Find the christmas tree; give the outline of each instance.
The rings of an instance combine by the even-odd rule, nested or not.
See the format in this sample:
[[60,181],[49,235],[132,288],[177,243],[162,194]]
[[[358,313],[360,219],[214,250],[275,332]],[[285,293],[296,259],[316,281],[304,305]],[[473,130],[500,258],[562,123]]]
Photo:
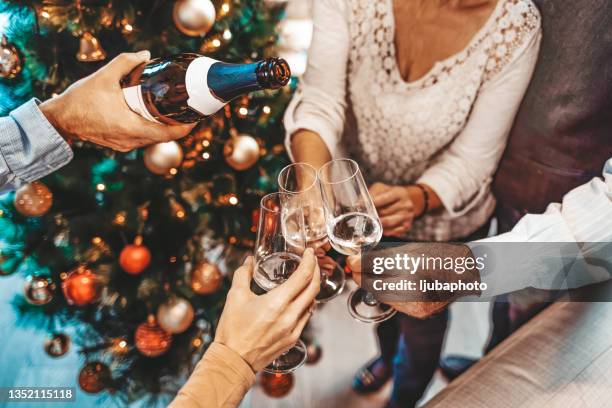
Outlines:
[[[50,340],[43,347],[52,356],[62,355],[72,343],[87,360],[78,375],[80,388],[91,393],[105,391],[123,405],[147,397],[166,403],[182,384],[211,341],[233,270],[253,244],[260,197],[276,189],[276,175],[287,162],[282,145],[283,132],[281,118],[292,87],[277,91],[257,93],[231,102],[224,110],[200,123],[187,138],[123,154],[82,143],[74,143],[75,159],[68,166],[40,181],[0,195],[0,274],[23,273],[27,278],[24,293],[13,300],[22,321],[49,332]],[[283,16],[282,2],[251,0],[26,0],[0,3],[0,32],[3,36],[0,52],[0,113],[4,115],[30,98],[49,99],[83,76],[89,75],[119,53],[149,49],[154,57],[194,51],[227,62],[248,62],[276,55],[276,25]],[[70,336],[62,331],[68,326],[77,328]]]

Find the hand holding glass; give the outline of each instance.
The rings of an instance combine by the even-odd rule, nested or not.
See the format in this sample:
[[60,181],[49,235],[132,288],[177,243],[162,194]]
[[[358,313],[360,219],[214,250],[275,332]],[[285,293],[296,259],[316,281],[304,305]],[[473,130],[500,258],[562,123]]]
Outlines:
[[[306,247],[305,231],[303,214],[299,212],[295,213],[290,222],[296,224],[289,227],[285,225],[289,195],[285,193],[274,193],[261,198],[260,213],[257,237],[255,248],[255,269],[253,277],[258,286],[267,291],[271,290],[285,282],[298,267]],[[273,361],[264,371],[274,373],[285,373],[292,372],[303,364],[306,358],[306,347],[300,339],[296,345]],[[289,230],[291,231],[290,235],[285,234]]]

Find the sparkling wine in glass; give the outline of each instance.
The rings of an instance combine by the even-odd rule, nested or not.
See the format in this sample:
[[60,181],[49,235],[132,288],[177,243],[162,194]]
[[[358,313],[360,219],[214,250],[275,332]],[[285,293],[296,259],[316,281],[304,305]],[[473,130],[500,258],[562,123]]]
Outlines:
[[[306,239],[304,233],[303,217],[296,213],[292,220],[296,224],[290,240],[285,236],[284,216],[289,198],[289,194],[280,192],[267,195],[261,200],[257,238],[255,248],[255,268],[253,277],[256,284],[265,291],[269,291],[285,282],[298,267],[306,247]],[[305,344],[300,340],[291,349],[281,355],[263,370],[272,373],[288,373],[293,371],[304,364],[307,356]]]
[[[287,199],[283,217],[284,234],[287,240],[294,241],[294,236],[300,239],[303,233],[306,239],[306,246],[315,249],[329,249],[325,214],[320,189],[318,185],[317,172],[314,167],[306,163],[296,163],[287,166],[279,173],[278,182],[280,191],[287,193]],[[334,260],[329,257],[324,257],[320,263],[321,277],[320,291],[316,299],[319,303],[326,302],[339,295],[344,288],[345,280],[345,273]],[[303,222],[304,232],[298,231]]]
[[[348,256],[358,255],[363,251],[376,246],[382,237],[382,227],[375,207],[357,163],[349,159],[338,159],[329,162],[319,169],[318,176],[325,212],[328,237],[332,246],[339,252]],[[395,310],[388,305],[378,302],[371,293],[359,288],[351,293],[348,300],[349,313],[358,320],[365,322],[380,322],[386,320],[395,314]]]

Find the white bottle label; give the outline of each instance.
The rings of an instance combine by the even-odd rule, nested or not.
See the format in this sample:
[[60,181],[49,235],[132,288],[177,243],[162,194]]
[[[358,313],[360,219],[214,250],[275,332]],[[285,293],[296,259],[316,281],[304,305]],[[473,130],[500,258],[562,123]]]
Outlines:
[[148,110],[145,105],[142,96],[141,85],[136,85],[129,87],[123,88],[123,92],[125,100],[131,110],[145,118],[156,123],[161,123],[153,117]]
[[189,96],[188,105],[195,110],[206,116],[212,115],[222,108],[226,103],[213,95],[209,89],[207,80],[208,76],[208,72],[211,66],[218,61],[207,57],[202,56],[192,61],[189,65],[186,73],[185,80],[186,89]]
[[[218,61],[207,57],[200,57],[193,60],[188,66],[185,77],[185,84],[187,92],[189,96],[187,103],[191,108],[205,116],[212,115],[222,108],[226,103],[213,95],[210,90],[207,82],[208,72],[211,66]],[[146,107],[142,96],[141,85],[136,85],[129,87],[123,88],[124,97],[130,109],[145,118],[156,123],[161,123],[152,116]]]

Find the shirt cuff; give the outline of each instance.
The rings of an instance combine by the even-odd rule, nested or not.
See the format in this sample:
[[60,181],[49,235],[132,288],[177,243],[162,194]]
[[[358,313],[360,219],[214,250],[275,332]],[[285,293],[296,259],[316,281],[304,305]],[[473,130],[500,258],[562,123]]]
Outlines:
[[10,172],[20,181],[29,182],[39,179],[67,164],[74,156],[69,146],[59,133],[52,126],[38,107],[39,100],[33,99],[9,113],[9,117],[13,119],[11,126],[15,128],[3,133],[3,139],[0,143],[0,150],[8,166]]
[[248,363],[235,351],[221,343],[213,342],[208,348],[205,354],[204,359],[208,361],[214,361],[221,365],[225,366],[235,375],[239,382],[243,383],[249,387],[255,382],[255,373]]
[[486,284],[486,289],[482,291],[480,298],[492,298],[499,295],[509,293],[532,285],[532,277],[530,271],[522,263],[523,258],[518,252],[517,256],[509,256],[515,261],[511,264],[499,261],[507,259],[509,251],[521,250],[520,248],[513,244],[525,242],[527,237],[517,231],[511,231],[506,233],[465,244],[470,248],[475,258],[479,257],[484,260],[483,263],[484,267],[479,269],[481,283]]

